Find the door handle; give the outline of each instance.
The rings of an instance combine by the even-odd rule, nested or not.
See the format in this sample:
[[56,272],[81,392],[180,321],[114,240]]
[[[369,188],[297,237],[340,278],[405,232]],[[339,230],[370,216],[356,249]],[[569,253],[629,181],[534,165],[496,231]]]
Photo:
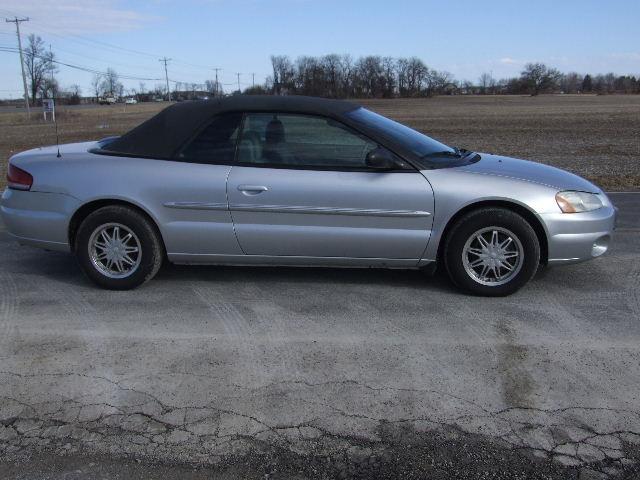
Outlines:
[[264,186],[256,185],[250,185],[242,184],[237,187],[238,190],[242,192],[246,195],[255,195],[268,191],[268,187]]

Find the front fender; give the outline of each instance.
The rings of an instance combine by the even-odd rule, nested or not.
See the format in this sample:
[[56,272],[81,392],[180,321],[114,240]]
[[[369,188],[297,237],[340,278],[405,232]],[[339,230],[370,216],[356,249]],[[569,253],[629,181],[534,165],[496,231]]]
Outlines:
[[434,220],[431,238],[422,258],[426,260],[436,260],[440,244],[447,227],[456,214],[476,204],[480,205],[493,202],[512,205],[526,210],[538,220],[548,241],[549,233],[541,215],[548,213],[558,213],[559,210],[554,196],[557,191],[554,187],[512,178],[487,175],[470,172],[454,168],[449,169],[430,170],[422,172],[432,185],[435,199]]

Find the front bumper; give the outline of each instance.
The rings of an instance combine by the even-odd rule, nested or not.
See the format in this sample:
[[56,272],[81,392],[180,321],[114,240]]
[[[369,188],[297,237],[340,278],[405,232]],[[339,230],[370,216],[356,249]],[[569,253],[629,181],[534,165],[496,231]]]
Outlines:
[[577,263],[601,256],[608,250],[615,226],[616,218],[616,208],[609,203],[603,207],[595,211],[569,214],[561,213],[541,214],[540,216],[546,227],[548,236],[548,264],[556,264]]
[[73,213],[79,205],[76,199],[68,195],[60,194],[15,190],[7,188],[3,193],[0,203],[0,215],[8,233],[14,237],[21,244],[34,246],[52,250],[69,251],[68,234],[69,221]]

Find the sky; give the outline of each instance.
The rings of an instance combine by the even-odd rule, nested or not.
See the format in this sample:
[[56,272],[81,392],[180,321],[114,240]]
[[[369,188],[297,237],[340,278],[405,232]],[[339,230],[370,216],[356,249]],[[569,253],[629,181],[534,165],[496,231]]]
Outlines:
[[[236,88],[238,71],[243,88],[252,83],[252,73],[260,84],[271,71],[269,56],[273,54],[289,55],[293,59],[301,55],[345,54],[419,57],[430,67],[452,73],[456,79],[475,81],[484,72],[490,72],[497,79],[518,75],[526,62],[540,61],[566,72],[640,74],[640,0],[504,0],[465,1],[461,0],[171,0],[0,0],[0,18],[30,17],[20,25],[24,44],[29,33],[40,35],[59,61],[100,71],[112,67],[121,75],[143,78],[147,90],[164,82],[164,68],[158,58],[169,57],[168,72],[171,80],[200,84],[215,77],[214,67],[221,68],[220,77],[228,92]],[[18,53],[0,52],[0,98],[20,98],[22,85]],[[78,83],[84,95],[91,95],[91,74],[61,66],[57,76],[63,87]],[[17,47],[15,24],[2,21],[0,25],[0,47]],[[140,80],[123,80],[125,88],[139,88]]]

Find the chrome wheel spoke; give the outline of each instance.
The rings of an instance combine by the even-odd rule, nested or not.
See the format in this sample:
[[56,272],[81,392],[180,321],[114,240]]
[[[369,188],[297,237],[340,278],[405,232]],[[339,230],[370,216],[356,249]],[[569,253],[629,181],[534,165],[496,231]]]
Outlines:
[[130,265],[135,265],[135,261],[131,259],[128,255],[124,255],[124,256],[122,260],[125,264]]
[[110,238],[109,236],[106,230],[107,229],[100,231],[100,234],[104,240],[106,244],[109,244],[112,240],[111,236]]
[[478,235],[477,238],[478,241],[482,247],[487,248],[490,246],[486,239],[481,235]]
[[469,266],[473,268],[477,267],[477,266],[481,265],[486,261],[483,259],[477,259],[472,262],[469,263]]
[[489,271],[489,267],[488,265],[484,265],[480,274],[479,275],[481,279],[485,280]]
[[495,230],[492,231],[492,232],[490,244],[492,247],[496,247],[499,246],[498,236],[498,232]]
[[499,271],[497,264],[495,264],[491,266],[491,270],[494,276],[494,278],[495,280],[499,280],[500,276]]
[[509,245],[513,242],[513,238],[511,237],[509,237],[501,243],[500,242],[499,246],[502,250],[506,250]]

